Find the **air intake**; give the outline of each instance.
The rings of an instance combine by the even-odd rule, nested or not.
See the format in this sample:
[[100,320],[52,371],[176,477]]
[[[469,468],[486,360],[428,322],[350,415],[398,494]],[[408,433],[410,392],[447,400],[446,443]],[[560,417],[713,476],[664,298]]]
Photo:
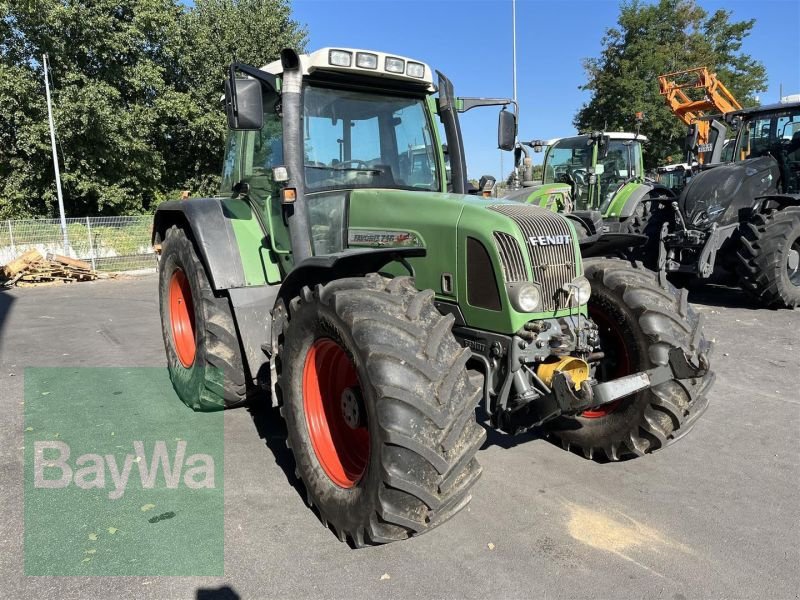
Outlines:
[[561,290],[565,284],[570,282],[578,275],[574,252],[574,237],[565,218],[559,215],[546,210],[524,205],[502,204],[489,206],[489,209],[509,217],[517,224],[526,239],[526,244],[530,259],[534,281],[541,285],[545,310],[552,311],[565,307],[561,304],[567,295]]
[[494,238],[497,249],[500,256],[505,281],[509,283],[528,281],[522,252],[516,239],[510,234],[503,232],[494,232]]

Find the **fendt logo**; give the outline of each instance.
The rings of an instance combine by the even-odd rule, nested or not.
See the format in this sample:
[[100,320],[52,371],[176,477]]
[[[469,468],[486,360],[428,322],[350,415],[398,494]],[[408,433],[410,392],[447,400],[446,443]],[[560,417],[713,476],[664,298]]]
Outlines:
[[531,245],[534,246],[567,245],[571,243],[571,237],[568,235],[547,235],[545,236],[531,236],[528,238]]

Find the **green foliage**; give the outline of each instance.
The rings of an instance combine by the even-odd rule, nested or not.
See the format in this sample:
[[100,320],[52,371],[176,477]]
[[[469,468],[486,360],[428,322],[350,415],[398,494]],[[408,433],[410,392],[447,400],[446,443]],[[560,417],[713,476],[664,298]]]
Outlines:
[[645,151],[646,168],[664,163],[667,158],[681,160],[682,152],[681,145],[686,132],[685,126],[671,113],[659,91],[657,76],[663,74],[705,65],[717,75],[743,106],[757,105],[756,94],[766,89],[766,70],[762,63],[741,52],[742,41],[750,32],[755,20],[730,22],[730,11],[718,10],[710,15],[693,0],[659,0],[656,4],[633,0],[621,5],[617,27],[608,29],[602,41],[603,50],[599,58],[586,59],[583,63],[589,80],[581,89],[592,91],[592,99],[577,112],[574,123],[580,131],[603,129],[611,131],[633,131],[635,112],[645,112],[645,120],[640,131],[650,139]]
[[282,47],[304,48],[306,32],[291,19],[288,0],[198,0],[188,9],[178,0],[40,0],[29,2],[0,0],[0,182],[0,218],[56,215],[57,207],[44,89],[42,54],[48,53],[54,86],[52,90],[66,212],[69,216],[130,214],[151,211],[159,202],[186,188],[194,194],[209,194],[217,189],[225,127],[224,109],[220,99],[227,66],[233,59],[260,66],[275,59]]

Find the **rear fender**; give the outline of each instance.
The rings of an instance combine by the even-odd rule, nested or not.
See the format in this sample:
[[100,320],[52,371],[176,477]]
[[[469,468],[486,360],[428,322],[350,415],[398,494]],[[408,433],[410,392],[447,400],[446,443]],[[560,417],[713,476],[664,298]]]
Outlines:
[[193,239],[200,258],[204,265],[212,287],[215,291],[246,286],[245,276],[240,254],[231,222],[224,214],[221,198],[196,198],[189,200],[173,200],[162,203],[155,212],[152,234],[153,244],[163,241],[167,230],[174,225],[185,228]]
[[676,195],[665,186],[658,184],[643,183],[638,185],[623,201],[621,197],[619,202],[615,200],[609,208],[607,215],[621,219],[626,219],[634,215],[637,207],[642,201],[656,197],[660,198],[664,197],[674,199]]

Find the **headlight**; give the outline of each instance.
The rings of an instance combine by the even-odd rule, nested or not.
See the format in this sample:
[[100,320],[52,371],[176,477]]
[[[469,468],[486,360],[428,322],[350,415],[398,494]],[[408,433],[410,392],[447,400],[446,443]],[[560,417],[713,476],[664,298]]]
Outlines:
[[534,284],[525,282],[507,285],[507,289],[511,303],[518,312],[534,312],[541,307],[541,293],[538,287]]
[[345,67],[350,67],[352,62],[352,55],[350,52],[339,50],[331,50],[329,54],[329,62],[332,66]]
[[578,305],[582,305],[588,302],[591,295],[591,285],[588,279],[583,276],[579,276],[566,286],[568,294],[571,290],[576,300]]
[[385,70],[388,72],[403,74],[405,70],[405,61],[402,59],[394,57],[386,57],[385,62]]

